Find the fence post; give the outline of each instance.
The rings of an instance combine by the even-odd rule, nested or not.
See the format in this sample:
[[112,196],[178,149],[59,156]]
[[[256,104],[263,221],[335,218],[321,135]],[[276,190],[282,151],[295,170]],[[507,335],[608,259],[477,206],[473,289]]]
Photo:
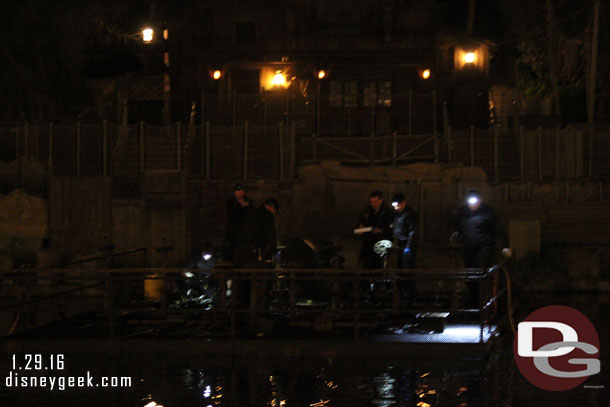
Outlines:
[[498,183],[499,179],[499,159],[498,136],[498,126],[494,124],[493,131],[493,148],[494,170],[494,174],[495,182]]
[[369,137],[369,154],[370,152],[369,161],[369,166],[373,166],[375,150],[374,130],[374,126],[373,122],[374,118],[374,112],[372,107],[371,110],[371,129]]
[[451,127],[447,126],[447,161],[450,165],[453,160],[453,141],[451,137]]
[[470,140],[470,160],[471,166],[474,166],[475,164],[475,130],[474,125],[469,126]]
[[559,149],[560,131],[559,127],[557,125],[555,132],[555,179],[557,182],[560,178],[559,154]]
[[209,180],[211,179],[211,157],[210,144],[211,146],[210,137],[210,133],[211,129],[210,122],[206,120],[205,125],[205,160],[206,166],[205,171],[206,179]]
[[397,164],[398,149],[397,144],[397,132],[395,131],[393,131],[392,136],[392,163],[395,167]]
[[279,177],[281,181],[284,177],[284,124],[285,123],[281,122],[278,125],[279,148],[279,173],[280,171]]
[[102,123],[102,155],[103,153],[102,160],[102,168],[103,176],[108,176],[108,122],[105,118]]
[[262,91],[263,93],[263,100],[262,98],[263,106],[263,140],[266,140],[267,138],[268,115],[268,112],[267,99],[264,87]]
[[538,181],[542,181],[542,128],[540,125],[538,128]]
[[420,233],[419,240],[420,247],[423,247],[424,235],[424,219],[425,203],[424,190],[423,183],[419,182],[420,199],[419,218],[419,229]]
[[145,141],[144,139],[145,125],[143,121],[140,121],[139,124],[139,132],[138,130],[139,136],[139,168],[140,172],[144,172],[145,170]]
[[201,91],[201,99],[200,104],[201,102],[201,108],[200,125],[203,127],[205,124],[206,119],[205,116],[205,91]]
[[439,136],[437,131],[435,129],[434,134],[434,161],[437,165],[439,162]]
[[520,126],[519,130],[520,136],[520,164],[521,182],[525,181],[525,177],[524,164],[525,164],[524,159],[525,152],[524,149],[524,130],[523,126]]
[[291,123],[290,134],[290,176],[292,179],[295,175],[295,164],[296,144],[295,146],[296,140],[296,134],[295,123],[293,122]]
[[176,135],[177,157],[176,155],[177,163],[177,171],[181,171],[182,167],[182,149],[181,128],[181,122],[178,121],[176,124]]
[[315,163],[316,162],[318,161],[317,146],[316,133],[312,133],[312,138],[311,136],[312,142],[312,159]]
[[244,124],[243,147],[243,177],[244,181],[247,181],[248,177],[248,139],[249,125],[248,121],[245,121]]
[[79,120],[76,124],[76,175],[79,176],[81,175],[81,123]]
[[24,128],[24,147],[23,156],[26,160],[26,162],[28,158],[29,142],[29,124],[30,123],[26,122]]
[[351,137],[352,133],[351,111],[351,107],[349,106],[348,105],[346,109],[347,113],[347,133],[348,137]]
[[432,128],[434,133],[436,133],[437,128],[436,117],[436,90],[433,90],[432,93]]
[[47,171],[49,176],[53,176],[53,132],[54,124],[53,122],[49,122],[48,141],[49,148],[48,149],[48,167]]
[[409,136],[413,135],[412,122],[412,97],[413,93],[411,89],[408,92],[408,118],[409,116],[408,124]]
[[589,174],[588,174],[590,179],[593,178],[593,156],[594,158],[593,149],[593,139],[596,133],[595,128],[594,128],[590,126],[588,130],[589,130],[589,164],[589,168],[588,170]]

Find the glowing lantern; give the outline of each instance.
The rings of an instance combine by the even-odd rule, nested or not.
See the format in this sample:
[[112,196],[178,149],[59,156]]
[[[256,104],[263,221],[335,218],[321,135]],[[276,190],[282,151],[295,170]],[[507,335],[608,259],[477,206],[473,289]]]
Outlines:
[[154,30],[151,28],[146,28],[142,30],[142,34],[143,42],[147,43],[152,41],[154,36]]
[[277,70],[275,74],[272,81],[272,85],[275,86],[285,86],[286,84],[286,79],[284,74],[282,74],[281,70]]
[[467,63],[474,63],[476,59],[476,56],[474,52],[466,52],[464,56],[464,62]]

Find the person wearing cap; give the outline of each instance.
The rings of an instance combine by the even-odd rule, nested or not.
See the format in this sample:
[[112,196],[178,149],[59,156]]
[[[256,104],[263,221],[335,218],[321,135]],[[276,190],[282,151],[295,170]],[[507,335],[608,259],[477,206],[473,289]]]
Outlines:
[[507,247],[507,238],[492,207],[482,201],[479,190],[470,190],[466,198],[466,202],[459,209],[455,221],[455,228],[461,241],[465,268],[488,268],[494,264],[496,257],[496,240],[501,242],[503,254],[509,256],[511,251]]
[[397,268],[410,269],[415,269],[416,253],[416,237],[417,215],[413,209],[406,205],[404,194],[398,193],[392,197],[392,203],[395,213],[395,217],[393,225],[393,232],[399,252],[397,262]]
[[233,260],[238,238],[244,221],[253,208],[253,203],[246,195],[245,187],[241,184],[236,184],[231,197],[227,202],[227,226],[224,247],[224,256],[225,260]]
[[370,269],[375,269],[382,268],[383,262],[382,258],[373,251],[374,244],[382,240],[392,240],[392,231],[391,226],[395,216],[384,202],[382,193],[379,191],[373,191],[369,196],[369,205],[359,217],[357,228],[370,228],[370,230],[362,234],[363,240],[358,262],[359,267]]

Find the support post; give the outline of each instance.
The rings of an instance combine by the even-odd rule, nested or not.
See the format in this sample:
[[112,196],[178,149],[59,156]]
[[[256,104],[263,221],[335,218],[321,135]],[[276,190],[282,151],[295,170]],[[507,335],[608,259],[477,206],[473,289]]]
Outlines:
[[205,166],[206,164],[205,171],[206,179],[209,180],[211,179],[211,157],[210,144],[211,146],[210,139],[210,129],[211,131],[210,122],[206,120],[205,125]]
[[247,181],[248,177],[248,150],[249,122],[245,120],[244,124],[243,147],[243,177],[244,181]]
[[494,170],[494,177],[496,184],[499,182],[499,150],[498,141],[499,143],[498,136],[498,126],[494,124],[493,131],[493,148]]
[[412,122],[412,104],[413,94],[412,90],[408,90],[408,128],[409,135],[410,137],[413,133]]
[[47,171],[49,176],[53,176],[54,175],[53,166],[53,147],[54,139],[53,135],[54,123],[50,121],[49,125],[48,138],[48,169]]
[[590,126],[588,130],[589,136],[589,151],[588,176],[591,180],[593,177],[593,173],[594,165],[593,167],[594,153],[593,147],[594,145],[594,139],[596,132],[595,128],[591,126]]
[[542,181],[542,127],[539,127],[538,130],[538,177],[538,181]]
[[278,125],[279,148],[279,176],[280,180],[284,180],[284,123],[280,122]]
[[473,166],[475,165],[475,130],[474,125],[469,126],[470,144],[470,165]]
[[450,165],[453,161],[453,140],[451,137],[451,127],[447,127],[447,161],[448,161]]
[[555,132],[555,180],[559,182],[560,176],[559,153],[559,151],[560,131],[559,127],[556,127]]
[[81,132],[82,126],[80,121],[78,121],[76,125],[76,176],[80,176],[81,174]]
[[296,134],[295,123],[291,121],[290,134],[290,177],[293,178],[295,177],[295,168],[296,146]]
[[108,121],[103,119],[102,128],[102,165],[102,176],[108,176]]
[[182,145],[181,122],[178,121],[176,124],[176,158],[177,162],[176,167],[177,171],[180,172],[182,168]]
[[397,138],[397,133],[395,130],[392,134],[392,163],[394,166],[398,164],[396,162],[397,160],[398,153]]
[[436,90],[432,90],[432,127],[433,133],[437,134],[436,133],[437,129],[436,108],[436,104],[437,100]]
[[525,157],[524,144],[524,129],[521,125],[519,129],[520,139],[520,166],[521,182],[524,182],[525,178],[525,160],[524,155]]
[[145,169],[145,139],[144,135],[145,129],[145,125],[143,121],[140,121],[139,124],[139,132],[138,130],[139,136],[139,171],[144,173]]

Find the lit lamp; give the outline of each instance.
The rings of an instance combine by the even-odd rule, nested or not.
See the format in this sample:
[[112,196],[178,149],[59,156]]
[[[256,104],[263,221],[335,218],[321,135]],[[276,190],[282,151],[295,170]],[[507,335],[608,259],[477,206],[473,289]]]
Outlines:
[[283,74],[281,70],[277,70],[274,75],[272,81],[272,85],[275,86],[286,86],[286,78],[284,74]]
[[212,78],[215,80],[219,80],[221,78],[222,74],[223,73],[219,70],[214,70],[212,74]]
[[469,64],[471,64],[475,62],[476,58],[476,56],[474,52],[468,52],[464,54],[464,63]]
[[149,43],[153,40],[154,36],[154,30],[151,28],[147,27],[142,30],[142,39],[144,43]]
[[430,69],[424,69],[420,71],[420,77],[425,80],[429,79],[431,75],[431,73]]
[[326,77],[326,73],[325,70],[319,70],[318,73],[318,79],[324,79]]

